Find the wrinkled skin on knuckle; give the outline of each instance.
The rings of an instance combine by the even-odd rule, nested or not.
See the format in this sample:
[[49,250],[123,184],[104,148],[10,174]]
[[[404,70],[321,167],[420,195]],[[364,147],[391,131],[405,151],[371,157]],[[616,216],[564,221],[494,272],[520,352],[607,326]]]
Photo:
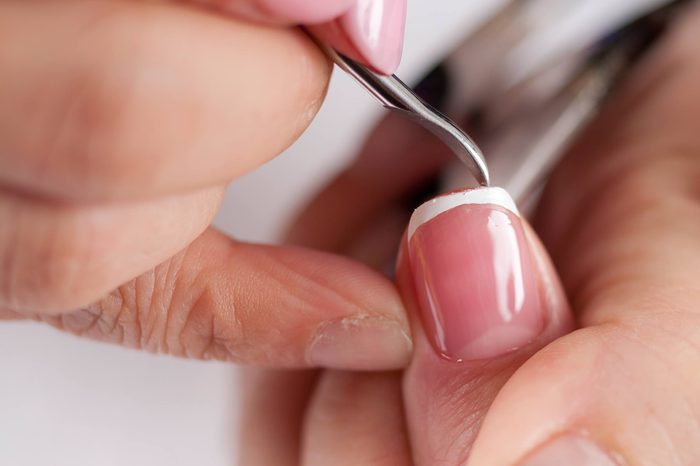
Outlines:
[[247,326],[242,323],[237,315],[235,294],[231,294],[224,300],[221,293],[210,284],[213,280],[210,270],[190,266],[197,260],[198,252],[190,247],[152,270],[121,286],[99,301],[75,311],[55,316],[42,316],[43,320],[64,330],[89,338],[152,352],[196,359],[212,359],[226,361],[237,361],[252,357],[255,349],[246,336]]
[[174,301],[177,288],[179,269],[183,258],[179,255],[132,281],[119,287],[97,302],[72,312],[68,312],[58,316],[43,318],[51,324],[64,330],[84,337],[157,353],[168,353],[185,356],[184,343],[181,339],[181,327],[180,323],[183,319],[180,309]]

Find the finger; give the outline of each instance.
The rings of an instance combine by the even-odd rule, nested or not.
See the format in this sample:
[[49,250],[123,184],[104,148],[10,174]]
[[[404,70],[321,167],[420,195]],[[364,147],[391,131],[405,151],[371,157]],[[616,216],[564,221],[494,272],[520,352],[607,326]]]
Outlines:
[[0,306],[22,313],[57,313],[87,305],[103,297],[120,285],[179,252],[205,230],[216,214],[224,193],[224,187],[218,187],[149,201],[99,205],[77,205],[27,197],[11,191],[0,189],[0,233],[0,262],[3,266],[0,278]]
[[22,320],[24,317],[20,314],[16,312],[12,311],[8,309],[0,309],[0,320]]
[[76,312],[60,315],[47,320],[63,329],[85,336],[151,351],[195,358],[230,361],[282,368],[331,367],[364,370],[403,368],[410,356],[411,344],[401,303],[393,284],[376,273],[347,259],[300,249],[248,245],[236,242],[214,231],[209,231],[182,252],[153,270],[122,286],[100,302]]
[[280,153],[305,129],[321,103],[331,68],[314,43],[299,31],[275,29],[239,22],[180,4],[111,1],[1,2],[0,25],[4,38],[0,61],[0,182],[38,194],[84,200],[144,197],[225,183]]
[[464,464],[487,409],[502,386],[519,366],[539,349],[572,328],[572,319],[557,277],[544,250],[517,211],[511,198],[500,188],[487,188],[445,195],[423,205],[413,213],[398,270],[399,285],[411,315],[415,348],[413,360],[404,380],[404,392],[410,436],[416,464]]
[[[474,465],[549,464],[696,464],[700,459],[697,423],[700,383],[697,371],[700,314],[697,307],[700,291],[695,272],[700,266],[700,205],[696,191],[700,181],[700,141],[694,121],[700,113],[700,97],[696,84],[700,74],[696,36],[700,16],[697,12],[652,56],[619,99],[590,131],[557,173],[547,193],[541,221],[554,250],[565,281],[586,328],[558,341],[524,365],[504,388],[486,419],[472,458]],[[594,148],[586,142],[593,134],[599,142]],[[670,121],[660,128],[658,121]]]
[[389,75],[395,72],[399,65],[402,57],[407,5],[407,0],[358,0],[341,16],[333,21],[311,28],[314,34],[328,42],[331,46],[350,57],[366,63],[380,73]]
[[401,373],[356,373],[328,371],[322,375],[309,407],[304,426],[302,465],[309,466],[334,464],[338,465],[399,466],[412,464],[406,431],[401,394]]
[[238,464],[242,466],[299,466],[301,457],[300,440],[304,415],[315,386],[318,375],[316,371],[290,371],[252,370],[243,371],[244,391],[241,408],[240,435]]
[[395,72],[400,62],[402,54],[407,5],[407,0],[195,0],[196,2],[222,9],[240,17],[265,23],[282,24],[305,24],[315,34],[335,49],[349,57],[366,64],[382,74],[391,74]]

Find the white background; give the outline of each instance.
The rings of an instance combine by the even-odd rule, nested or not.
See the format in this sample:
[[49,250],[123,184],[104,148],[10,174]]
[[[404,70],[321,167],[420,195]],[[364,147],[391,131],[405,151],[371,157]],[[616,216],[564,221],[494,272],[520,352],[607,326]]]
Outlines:
[[[236,429],[236,393],[235,368],[230,365],[194,362],[147,354],[80,340],[34,323],[12,323],[0,325],[0,466],[88,466],[234,465]],[[347,163],[366,131],[379,117],[379,108],[355,85],[336,72],[327,102],[313,126],[293,148],[273,162],[233,185],[216,224],[240,238],[257,241],[274,241],[294,210],[329,176]],[[501,3],[458,0],[410,0],[405,58],[399,74],[409,81],[415,79],[456,42],[490,9]]]

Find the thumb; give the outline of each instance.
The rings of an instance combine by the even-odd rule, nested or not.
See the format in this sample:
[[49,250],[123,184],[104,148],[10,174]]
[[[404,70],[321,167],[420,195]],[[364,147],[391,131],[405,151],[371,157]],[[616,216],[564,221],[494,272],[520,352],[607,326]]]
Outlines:
[[557,277],[544,250],[506,192],[498,187],[449,194],[424,204],[413,214],[399,263],[398,279],[407,307],[411,310],[415,349],[414,357],[405,379],[404,389],[409,430],[417,464],[462,464],[466,459],[483,418],[497,392],[519,366],[543,346],[572,328],[572,319]]

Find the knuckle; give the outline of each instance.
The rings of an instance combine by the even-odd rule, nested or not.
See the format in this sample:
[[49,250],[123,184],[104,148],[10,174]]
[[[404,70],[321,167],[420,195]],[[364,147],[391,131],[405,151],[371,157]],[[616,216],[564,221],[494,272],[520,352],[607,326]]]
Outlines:
[[190,273],[182,268],[187,260],[187,250],[117,289],[104,299],[63,319],[63,326],[68,330],[98,339],[152,352],[197,359],[235,360],[242,344],[238,327],[222,315],[234,319],[232,307],[222,310],[221,302],[208,284],[207,272]]
[[[239,318],[234,298],[211,286],[211,275],[206,269],[194,271],[188,266],[190,250],[185,250],[160,265],[112,291],[102,298],[90,294],[100,287],[105,288],[102,274],[92,266],[100,249],[99,240],[92,244],[88,243],[91,233],[82,229],[78,231],[64,226],[51,234],[28,237],[16,233],[17,241],[0,242],[0,264],[4,264],[0,292],[0,303],[12,309],[35,314],[48,323],[63,330],[82,336],[152,352],[197,359],[235,361],[250,357],[257,350],[245,336],[250,329]],[[262,347],[259,358],[268,353]]]
[[[189,279],[180,279],[177,287],[188,292],[182,294],[178,300],[174,300],[170,308],[172,325],[168,328],[167,337],[171,347],[177,347],[180,354],[192,358],[208,360],[237,361],[243,360],[245,355],[250,357],[251,347],[251,330],[246,318],[239,312],[236,288],[223,290],[211,285],[217,282],[205,268],[191,275]],[[197,251],[187,251],[195,255]]]

